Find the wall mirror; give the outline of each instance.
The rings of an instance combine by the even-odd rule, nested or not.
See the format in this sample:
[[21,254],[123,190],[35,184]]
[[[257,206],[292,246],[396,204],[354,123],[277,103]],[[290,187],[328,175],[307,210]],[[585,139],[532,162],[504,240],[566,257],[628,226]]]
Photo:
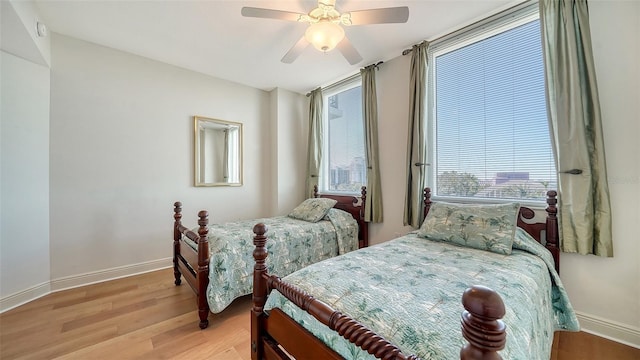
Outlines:
[[242,135],[243,125],[239,123],[203,117],[194,116],[194,130],[195,186],[242,186]]

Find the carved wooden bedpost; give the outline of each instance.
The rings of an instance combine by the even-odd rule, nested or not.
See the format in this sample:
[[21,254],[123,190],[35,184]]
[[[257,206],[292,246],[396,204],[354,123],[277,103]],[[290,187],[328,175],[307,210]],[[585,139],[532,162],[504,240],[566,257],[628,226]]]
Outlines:
[[[365,219],[365,210],[367,198],[367,195],[366,186],[362,186],[361,189],[361,195],[362,203],[360,209],[360,218],[364,223]],[[364,241],[359,244],[359,248],[363,247],[368,246],[368,238],[369,240],[368,231],[368,227],[365,223],[364,226],[361,226],[362,233],[360,237],[358,238],[362,239],[366,239],[366,243],[365,245]]]
[[174,252],[173,256],[174,274],[175,280],[174,282],[176,286],[181,285],[181,274],[179,270],[178,263],[179,262],[178,258],[180,254],[180,246],[179,242],[182,235],[179,229],[181,222],[182,215],[181,213],[182,209],[181,206],[182,206],[181,202],[174,202],[174,225],[173,248]]
[[560,264],[559,263],[560,258],[559,241],[557,214],[557,192],[553,190],[547,191],[547,203],[548,205],[546,209],[548,215],[546,220],[547,226],[546,241],[547,245],[546,246],[551,253],[554,259],[556,271],[559,273]]
[[265,261],[268,255],[267,250],[265,246],[267,238],[265,234],[267,230],[266,224],[258,223],[253,227],[254,237],[254,241],[255,248],[253,254],[255,262],[253,276],[253,288],[252,301],[253,305],[251,315],[251,348],[253,360],[261,360],[264,356],[264,350],[262,342],[264,314],[263,310],[267,297],[268,288],[266,275],[267,269]]
[[204,330],[208,325],[208,321],[209,309],[207,301],[207,291],[209,275],[209,263],[208,224],[208,211],[203,210],[198,213],[199,218],[198,223],[199,227],[198,232],[199,237],[198,242],[198,267],[197,271],[198,285],[198,312],[200,320],[199,327]]
[[490,288],[475,285],[463,292],[462,301],[465,310],[462,315],[462,333],[464,337],[469,343],[462,348],[460,354],[460,360],[499,360],[503,358],[496,352],[502,350],[506,342],[506,326],[500,319],[504,316],[505,312],[504,303],[498,294]]
[[314,198],[318,198],[319,193],[318,192],[318,185],[314,185],[313,190],[313,196]]
[[424,213],[425,219],[430,209],[432,203],[431,198],[431,190],[428,186],[423,189],[423,193]]

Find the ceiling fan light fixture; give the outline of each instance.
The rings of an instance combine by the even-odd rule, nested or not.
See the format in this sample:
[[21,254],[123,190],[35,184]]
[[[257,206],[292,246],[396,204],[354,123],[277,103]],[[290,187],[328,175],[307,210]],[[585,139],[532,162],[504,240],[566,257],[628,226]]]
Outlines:
[[336,48],[352,66],[363,60],[361,56],[346,36],[342,26],[380,24],[407,23],[409,15],[409,6],[366,9],[342,13],[335,8],[336,0],[317,0],[317,7],[306,14],[295,12],[264,8],[243,7],[241,11],[242,16],[248,17],[274,19],[296,22],[301,22],[309,24],[304,35],[287,52],[280,60],[284,63],[292,63],[311,43],[317,50],[326,53]]
[[309,26],[305,33],[305,39],[320,51],[327,52],[333,49],[342,41],[345,36],[344,29],[339,25],[333,22],[322,20]]

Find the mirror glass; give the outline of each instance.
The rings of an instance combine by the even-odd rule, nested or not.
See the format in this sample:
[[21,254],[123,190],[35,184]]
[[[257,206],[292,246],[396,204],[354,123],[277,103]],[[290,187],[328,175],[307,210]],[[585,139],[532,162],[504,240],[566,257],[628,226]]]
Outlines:
[[195,186],[242,186],[242,124],[238,123],[198,116],[194,116],[194,123],[195,135],[194,139],[195,177]]

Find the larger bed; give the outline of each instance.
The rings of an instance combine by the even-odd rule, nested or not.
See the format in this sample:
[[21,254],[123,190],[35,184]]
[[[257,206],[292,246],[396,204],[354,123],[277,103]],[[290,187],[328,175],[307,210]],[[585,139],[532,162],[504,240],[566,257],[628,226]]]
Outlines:
[[[367,359],[373,356],[386,359],[422,358],[427,359],[498,359],[498,350],[507,359],[548,359],[555,330],[578,330],[578,324],[557,272],[559,265],[557,242],[556,193],[551,191],[547,200],[547,218],[542,222],[533,223],[534,211],[528,208],[516,208],[518,229],[514,228],[513,242],[509,251],[498,250],[493,240],[487,242],[493,251],[455,244],[440,238],[437,242],[430,238],[438,229],[424,225],[420,230],[394,240],[317,263],[281,279],[268,273],[265,263],[267,254],[264,249],[267,228],[262,224],[255,225],[255,257],[252,320],[252,359],[277,359],[302,358]],[[505,345],[505,324],[510,339]],[[425,190],[427,209],[432,205]],[[500,226],[500,220],[486,220]],[[462,224],[470,219],[461,217]]]
[[[272,241],[269,245],[269,252],[276,254],[270,264],[270,271],[285,275],[319,261],[363,247],[368,246],[368,227],[363,218],[363,211],[366,200],[366,187],[362,188],[360,197],[336,195],[319,194],[316,187],[314,191],[314,200],[307,200],[296,209],[310,210],[301,205],[308,203],[315,206],[318,201],[329,207],[334,202],[333,208],[320,217],[307,221],[285,216],[237,221],[220,224],[209,224],[207,211],[203,210],[198,213],[198,227],[192,230],[182,224],[182,205],[179,201],[174,204],[174,218],[173,257],[175,284],[180,285],[183,277],[196,293],[200,329],[207,328],[209,314],[222,312],[235,298],[250,294],[252,290],[252,227],[257,222],[268,224],[272,230]],[[308,212],[304,212],[303,217],[308,216]]]

